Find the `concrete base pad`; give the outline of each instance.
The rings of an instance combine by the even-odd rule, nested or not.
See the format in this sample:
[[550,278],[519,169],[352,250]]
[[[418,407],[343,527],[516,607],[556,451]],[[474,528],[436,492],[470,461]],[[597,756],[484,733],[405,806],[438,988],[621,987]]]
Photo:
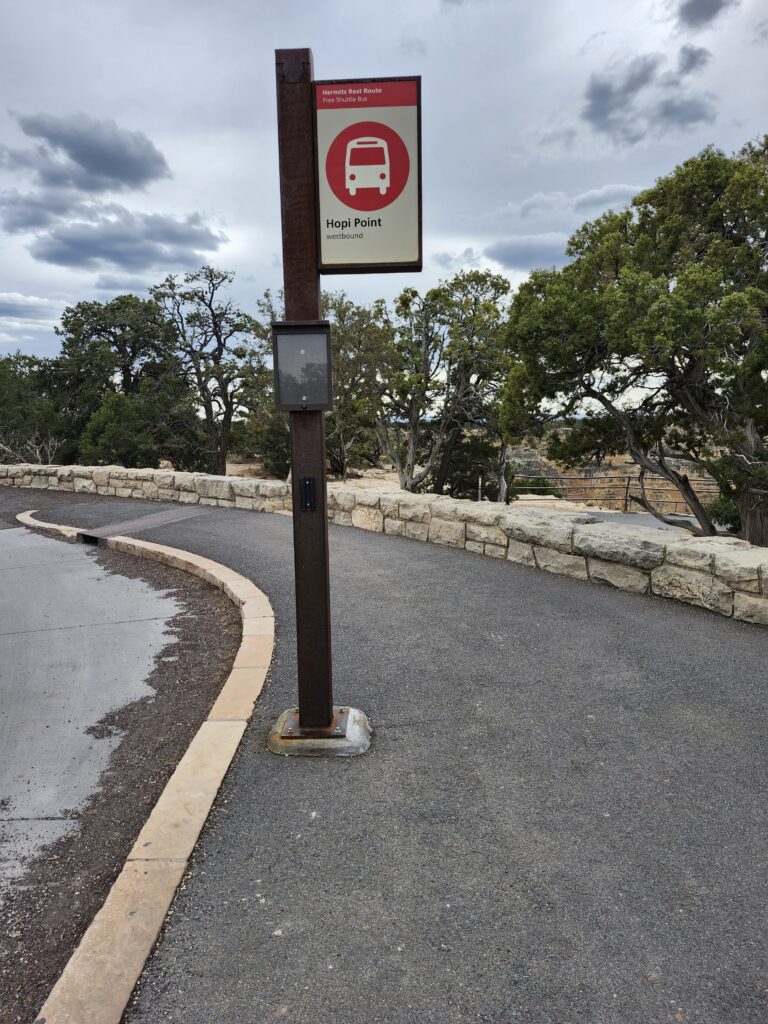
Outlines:
[[290,739],[284,738],[282,734],[287,721],[295,709],[290,708],[282,713],[273,727],[268,738],[267,747],[271,752],[288,756],[312,756],[316,757],[353,756],[365,753],[370,745],[372,730],[368,719],[363,711],[349,707],[346,734],[338,737],[311,737]]

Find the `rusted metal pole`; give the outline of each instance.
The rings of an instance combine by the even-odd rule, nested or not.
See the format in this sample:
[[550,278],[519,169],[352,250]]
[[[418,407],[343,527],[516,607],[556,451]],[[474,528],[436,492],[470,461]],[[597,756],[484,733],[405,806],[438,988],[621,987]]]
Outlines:
[[[331,726],[333,718],[329,569],[325,459],[324,412],[311,411],[290,413],[299,705],[299,721],[302,729],[322,729]],[[317,237],[312,86],[313,66],[311,49],[284,49],[276,51],[276,76],[285,308],[287,321],[318,320],[321,314],[320,283],[317,261]],[[314,478],[316,500],[314,510],[301,510],[299,490],[303,478]]]

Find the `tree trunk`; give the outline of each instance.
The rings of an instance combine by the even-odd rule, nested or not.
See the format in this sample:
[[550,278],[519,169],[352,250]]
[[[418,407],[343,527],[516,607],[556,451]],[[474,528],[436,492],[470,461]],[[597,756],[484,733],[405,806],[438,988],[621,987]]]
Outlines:
[[739,498],[739,504],[741,519],[741,533],[743,538],[753,545],[768,547],[768,496],[747,490]]
[[501,452],[497,469],[497,474],[498,494],[497,501],[501,503],[506,503],[508,490],[508,485],[506,476],[507,456],[508,445],[502,441],[501,448]]
[[454,450],[461,434],[461,427],[457,425],[453,427],[444,444],[439,466],[435,479],[434,489],[435,493],[440,494],[444,493],[446,483]]

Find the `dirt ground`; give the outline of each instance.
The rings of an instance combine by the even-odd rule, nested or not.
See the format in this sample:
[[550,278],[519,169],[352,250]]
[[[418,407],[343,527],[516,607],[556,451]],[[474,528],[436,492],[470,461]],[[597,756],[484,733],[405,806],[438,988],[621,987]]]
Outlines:
[[[12,884],[0,905],[0,1020],[5,1024],[30,1024],[106,896],[151,809],[225,681],[240,642],[240,620],[236,607],[215,588],[187,574],[116,552],[100,550],[92,555],[109,571],[140,580],[171,594],[184,609],[169,622],[170,639],[147,682],[155,693],[106,716],[91,730],[96,737],[119,733],[123,737],[100,780],[99,790],[73,815],[78,831],[53,843],[27,864],[25,874]],[[178,655],[176,662],[167,660],[169,655]]]

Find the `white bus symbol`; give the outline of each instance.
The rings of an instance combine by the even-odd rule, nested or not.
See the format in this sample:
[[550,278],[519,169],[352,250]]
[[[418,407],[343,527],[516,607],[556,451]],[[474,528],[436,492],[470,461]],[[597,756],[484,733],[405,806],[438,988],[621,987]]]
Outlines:
[[378,188],[380,194],[385,195],[390,186],[390,162],[387,142],[382,139],[374,137],[360,137],[347,143],[345,165],[345,186],[350,195],[355,196],[358,188]]

